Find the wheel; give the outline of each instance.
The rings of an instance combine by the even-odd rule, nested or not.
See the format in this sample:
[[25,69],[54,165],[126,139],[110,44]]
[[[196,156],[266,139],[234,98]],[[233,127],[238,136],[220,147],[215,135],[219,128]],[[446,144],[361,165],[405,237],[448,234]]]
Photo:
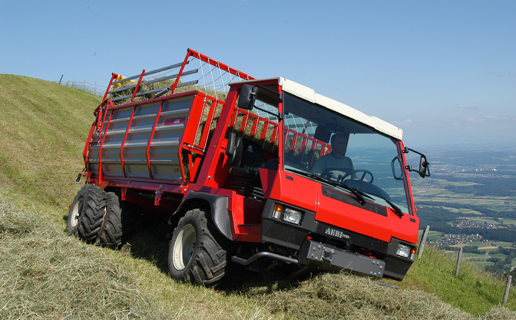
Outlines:
[[118,196],[112,192],[107,192],[107,198],[106,213],[103,220],[98,233],[99,244],[110,247],[116,247],[121,244],[123,232],[122,231],[122,216]]
[[106,213],[103,219],[98,235],[99,244],[108,247],[115,248],[124,242],[133,231],[137,221],[134,210],[137,206],[125,201],[119,201],[119,198],[115,192],[107,192],[107,200]]
[[226,257],[226,252],[219,244],[210,230],[213,227],[208,222],[204,211],[200,209],[195,209],[187,212],[185,216],[180,219],[176,228],[174,229],[172,239],[170,243],[168,258],[168,267],[172,277],[182,281],[206,285],[214,284],[223,278],[227,264]]
[[70,208],[67,223],[67,232],[74,235],[78,235],[78,229],[79,221],[83,211],[84,205],[84,196],[87,191],[85,190],[89,188],[89,185],[84,185],[77,193]]
[[106,194],[103,189],[95,185],[90,185],[84,195],[84,202],[82,215],[80,217],[78,227],[78,233],[79,237],[89,243],[93,243],[95,242],[106,211]]
[[[344,181],[346,177],[347,177],[354,174],[359,172],[363,172],[362,176],[357,180],[360,180],[366,182],[372,183],[374,179],[373,175],[369,170],[363,169],[356,169],[358,170],[353,170],[353,171],[346,174],[342,177],[340,181]],[[364,180],[364,179],[367,173],[371,177],[370,181]]]

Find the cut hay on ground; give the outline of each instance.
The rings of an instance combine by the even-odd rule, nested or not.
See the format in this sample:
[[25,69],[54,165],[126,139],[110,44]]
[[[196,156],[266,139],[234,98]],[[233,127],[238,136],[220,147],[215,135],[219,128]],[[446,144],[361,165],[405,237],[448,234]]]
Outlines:
[[90,319],[165,318],[147,297],[140,292],[136,284],[122,266],[103,256],[100,248],[86,245],[74,238],[65,234],[55,226],[32,214],[21,212],[0,198],[0,288],[0,319]]

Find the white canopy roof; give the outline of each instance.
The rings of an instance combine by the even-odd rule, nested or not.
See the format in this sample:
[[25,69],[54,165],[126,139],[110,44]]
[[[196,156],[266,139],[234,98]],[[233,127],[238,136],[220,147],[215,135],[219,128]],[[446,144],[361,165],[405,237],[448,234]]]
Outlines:
[[279,84],[282,86],[282,90],[303,99],[343,115],[356,121],[375,129],[380,132],[399,140],[402,140],[403,130],[385,121],[373,116],[369,116],[347,105],[322,95],[317,93],[312,89],[290,80],[280,77],[276,78],[272,78],[249,81],[244,81],[250,83],[259,81],[277,79]]

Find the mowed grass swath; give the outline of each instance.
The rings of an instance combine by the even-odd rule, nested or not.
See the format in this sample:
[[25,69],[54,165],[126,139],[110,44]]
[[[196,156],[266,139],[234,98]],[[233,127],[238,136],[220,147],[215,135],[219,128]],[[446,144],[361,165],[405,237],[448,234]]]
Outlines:
[[[443,318],[474,319],[478,313],[485,319],[512,319],[516,315],[507,308],[500,308],[505,282],[474,270],[457,278],[452,286],[435,278],[454,277],[454,259],[427,251],[421,261],[416,261],[401,284],[396,282],[402,289],[395,290],[378,286],[371,280],[346,274],[323,274],[307,280],[286,281],[272,277],[262,277],[238,271],[242,276],[215,289],[174,282],[168,274],[159,250],[151,251],[151,247],[168,247],[167,241],[154,236],[154,232],[143,230],[118,251],[89,245],[65,234],[66,222],[63,218],[78,188],[73,180],[82,169],[82,151],[84,147],[85,134],[93,120],[92,107],[100,103],[98,98],[54,83],[23,77],[0,75],[0,111],[12,120],[0,119],[3,131],[14,134],[0,134],[2,143],[0,176],[2,201],[0,252],[4,258],[0,263],[0,281],[5,289],[0,296],[1,318],[61,318],[69,315],[84,319],[127,317],[154,319],[180,318],[184,319],[207,318],[223,319],[236,318],[346,318],[375,317],[380,319],[409,318]],[[507,307],[514,310],[515,296],[511,293]],[[85,295],[77,301],[78,292]],[[146,243],[150,249],[138,244]],[[493,289],[482,291],[492,285]],[[103,299],[95,300],[97,295]]]

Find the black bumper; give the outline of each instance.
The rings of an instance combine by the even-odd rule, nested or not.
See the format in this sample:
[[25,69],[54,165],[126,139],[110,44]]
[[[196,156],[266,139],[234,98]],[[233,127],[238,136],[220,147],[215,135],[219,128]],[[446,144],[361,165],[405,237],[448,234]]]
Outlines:
[[413,262],[413,255],[407,258],[396,255],[397,248],[400,243],[413,247],[414,245],[392,237],[389,243],[327,224],[315,221],[315,213],[283,204],[283,205],[303,212],[303,217],[299,225],[294,225],[280,219],[274,219],[271,215],[274,202],[268,199],[262,215],[262,226],[261,243],[271,243],[299,251],[297,258],[300,264],[329,269],[342,268],[377,277],[387,277],[402,280]]
[[303,244],[298,254],[299,263],[311,266],[316,266],[320,268],[327,269],[341,268],[368,275],[381,278],[383,277],[385,268],[385,262],[381,260],[354,253],[351,253],[337,247],[310,240],[306,240]]

